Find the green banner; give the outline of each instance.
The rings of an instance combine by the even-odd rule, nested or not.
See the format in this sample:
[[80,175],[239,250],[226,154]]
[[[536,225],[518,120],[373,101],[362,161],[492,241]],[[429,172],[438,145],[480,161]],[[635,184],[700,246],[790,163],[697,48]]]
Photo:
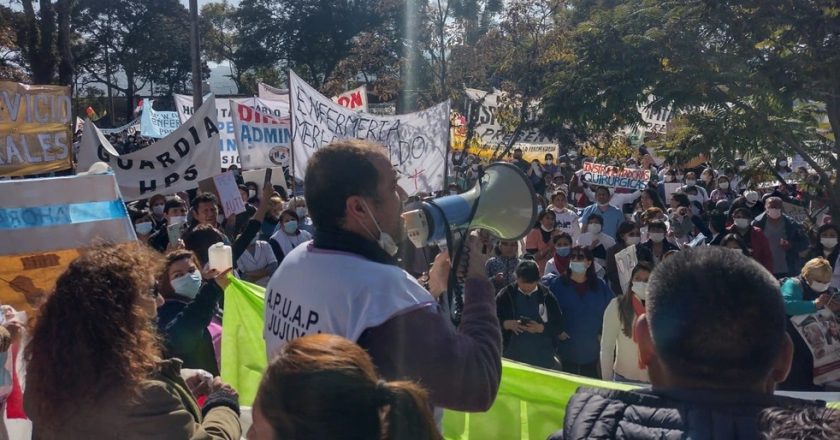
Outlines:
[[[494,439],[517,440],[544,440],[553,432],[562,428],[566,404],[578,387],[585,386],[624,390],[631,390],[633,386],[612,382],[596,380],[573,375],[540,369],[505,360],[503,364],[503,373],[498,395],[491,409],[484,413],[467,413],[447,411],[444,417],[444,437],[448,440],[481,440]],[[241,404],[248,407],[253,403],[262,373],[267,365],[265,346],[263,338],[264,306],[264,288],[231,277],[231,284],[225,291],[225,304],[222,340],[221,371],[222,379],[239,391]],[[840,409],[839,403],[829,405]]]

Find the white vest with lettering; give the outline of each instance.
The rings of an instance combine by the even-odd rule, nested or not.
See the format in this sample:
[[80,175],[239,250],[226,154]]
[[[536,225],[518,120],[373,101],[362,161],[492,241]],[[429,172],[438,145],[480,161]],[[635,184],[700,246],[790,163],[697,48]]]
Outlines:
[[424,307],[436,307],[435,299],[411,275],[396,266],[374,262],[356,254],[337,251],[318,249],[309,242],[299,246],[287,255],[268,283],[265,295],[265,313],[264,338],[269,359],[287,342],[307,334],[326,333],[342,336],[355,342],[366,329],[378,326],[397,315]]

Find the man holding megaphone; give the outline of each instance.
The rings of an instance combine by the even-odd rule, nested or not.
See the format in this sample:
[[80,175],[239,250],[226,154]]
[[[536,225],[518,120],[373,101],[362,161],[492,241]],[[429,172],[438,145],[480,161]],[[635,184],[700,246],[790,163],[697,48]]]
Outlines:
[[450,268],[448,256],[443,253],[436,258],[430,273],[429,291],[398,266],[395,259],[402,236],[400,215],[406,194],[398,184],[398,177],[381,145],[353,140],[336,142],[317,151],[308,162],[305,178],[305,196],[316,231],[312,242],[299,246],[288,254],[267,285],[264,335],[270,356],[290,340],[307,334],[322,333],[336,334],[355,341],[369,352],[381,375],[388,380],[407,379],[419,382],[429,391],[431,400],[437,406],[464,411],[485,411],[491,406],[497,393],[501,374],[501,334],[495,310],[494,292],[484,273],[487,256],[483,244],[475,235],[467,239],[458,272],[458,279],[465,279],[465,303],[459,328],[455,329],[446,314],[440,311],[436,298],[446,291]]

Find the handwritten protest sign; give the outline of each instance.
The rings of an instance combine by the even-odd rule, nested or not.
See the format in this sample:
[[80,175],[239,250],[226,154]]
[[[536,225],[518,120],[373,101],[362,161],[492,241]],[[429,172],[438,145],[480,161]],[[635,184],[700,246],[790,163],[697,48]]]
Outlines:
[[664,190],[666,199],[665,201],[666,205],[669,205],[672,198],[673,194],[678,192],[682,185],[681,183],[669,182],[664,184]]
[[0,303],[11,305],[17,309],[31,311],[53,287],[56,279],[79,253],[78,249],[101,242],[119,243],[136,239],[134,229],[112,174],[53,178],[0,181],[0,281]]
[[368,112],[368,103],[366,87],[362,85],[361,87],[345,92],[337,96],[332,98],[333,101],[344,107],[361,112]]
[[392,164],[399,174],[400,185],[411,194],[441,190],[444,185],[444,180],[447,133],[449,126],[449,101],[445,102],[425,110],[410,114],[393,116],[381,116],[355,112],[335,103],[301,80],[294,72],[290,72],[293,160],[295,177],[303,179],[308,160],[318,150],[334,140],[345,139],[364,139],[383,145]]
[[616,261],[619,277],[622,292],[626,292],[631,280],[632,271],[638,263],[638,259],[636,251],[636,244],[628,247],[615,254]]
[[[289,113],[288,99],[284,101],[274,101],[251,97],[249,98],[215,98],[217,113],[216,123],[220,131],[219,150],[221,165],[226,168],[232,165],[240,166],[240,160],[237,148],[233,118],[233,111],[230,106],[231,101],[259,109],[263,114],[270,115],[277,118],[288,117]],[[191,96],[175,94],[174,96],[177,110],[182,123],[188,119],[193,113],[193,101]],[[209,100],[205,96],[205,101]]]
[[610,166],[588,162],[584,162],[581,172],[581,176],[583,181],[591,185],[602,186],[613,188],[623,188],[635,190],[645,189],[650,178],[650,170],[645,170]]
[[154,100],[146,99],[143,106],[143,111],[141,119],[141,135],[153,138],[162,138],[170,134],[178,128],[181,123],[178,112],[166,111],[157,111],[153,109]]
[[217,198],[223,209],[223,213],[226,218],[246,211],[245,201],[243,201],[233,172],[226,172],[201,181],[199,184],[200,191],[213,193]]
[[215,121],[215,100],[210,99],[197,111],[195,115],[168,136],[147,147],[132,153],[120,155],[92,122],[88,121],[83,134],[78,160],[80,169],[87,169],[94,163],[99,161],[108,163],[114,171],[121,191],[126,200],[134,200],[149,197],[157,193],[172,193],[196,188],[200,180],[217,175],[221,172],[220,158],[216,151],[220,134]]
[[233,120],[235,137],[240,158],[242,169],[251,170],[278,166],[288,168],[290,161],[290,149],[291,135],[289,118],[279,118],[264,113],[258,109],[242,104],[231,101],[230,105],[233,110]]
[[0,176],[21,176],[58,171],[71,168],[72,122],[72,106],[70,96],[70,88],[66,86],[34,86],[0,80],[0,146]]
[[787,202],[783,202],[783,209],[785,214],[792,217],[799,222],[803,223],[809,220],[808,210],[806,207]]
[[790,318],[795,328],[808,346],[813,356],[814,365],[813,374],[815,384],[819,385],[840,379],[840,324],[834,314],[826,308],[813,314],[794,316]]

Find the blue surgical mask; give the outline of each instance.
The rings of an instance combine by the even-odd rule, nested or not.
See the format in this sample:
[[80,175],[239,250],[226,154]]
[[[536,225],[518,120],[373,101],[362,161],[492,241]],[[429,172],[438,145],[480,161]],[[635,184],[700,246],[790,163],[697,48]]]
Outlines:
[[298,222],[295,220],[291,220],[283,224],[284,231],[289,234],[293,234],[297,232],[298,228]]
[[200,289],[202,280],[201,274],[197,270],[187,273],[170,281],[174,292],[180,295],[192,299],[196,297]]
[[569,256],[571,249],[571,247],[567,246],[559,246],[557,247],[556,248],[556,253],[558,256],[565,257]]
[[143,222],[135,224],[135,231],[140,235],[147,235],[152,232],[153,226],[151,222]]
[[586,263],[587,262],[576,261],[572,261],[569,266],[570,270],[574,273],[578,273],[578,274],[587,272],[588,267]]

